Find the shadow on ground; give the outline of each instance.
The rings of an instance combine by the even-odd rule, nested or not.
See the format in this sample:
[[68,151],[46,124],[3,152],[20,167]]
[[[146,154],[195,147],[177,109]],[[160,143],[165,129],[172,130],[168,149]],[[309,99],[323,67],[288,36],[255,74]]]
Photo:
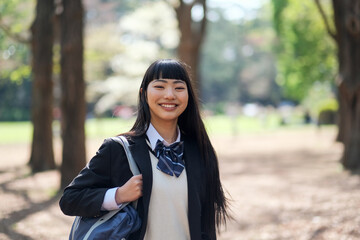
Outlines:
[[[213,136],[212,141],[218,153],[223,184],[231,199],[231,207],[234,220],[229,221],[226,229],[222,229],[219,240],[319,240],[360,239],[360,218],[358,211],[360,204],[360,178],[343,171],[338,161],[341,155],[342,147],[334,141],[336,130],[331,128],[324,129],[320,132],[310,128],[291,130],[253,135],[223,136]],[[28,145],[17,145],[0,146],[0,155],[4,157],[0,164],[0,239],[37,239],[67,239],[73,218],[63,215],[58,206],[59,196],[57,192],[60,176],[55,170],[31,175],[26,165],[28,154]],[[94,140],[87,143],[89,156],[93,155],[103,140]]]

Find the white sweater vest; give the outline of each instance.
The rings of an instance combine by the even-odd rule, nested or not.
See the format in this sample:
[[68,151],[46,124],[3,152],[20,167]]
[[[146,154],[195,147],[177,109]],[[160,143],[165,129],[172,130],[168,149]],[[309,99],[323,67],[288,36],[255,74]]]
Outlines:
[[188,221],[188,200],[187,181],[186,170],[185,168],[179,177],[169,175],[164,173],[156,168],[158,160],[151,152],[149,152],[151,160],[153,177],[152,189],[149,207],[147,226],[144,240],[190,240],[189,226]]

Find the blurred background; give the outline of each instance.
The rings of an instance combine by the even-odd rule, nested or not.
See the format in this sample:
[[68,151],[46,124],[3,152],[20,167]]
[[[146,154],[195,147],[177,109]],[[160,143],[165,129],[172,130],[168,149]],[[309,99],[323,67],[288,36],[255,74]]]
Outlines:
[[[190,9],[180,8],[178,0],[160,1],[141,0],[135,1],[108,1],[84,0],[84,34],[83,38],[84,50],[84,76],[86,88],[86,119],[98,118],[131,117],[130,111],[122,109],[136,106],[138,88],[146,68],[157,58],[180,58],[192,67],[194,80],[199,89],[204,111],[210,115],[220,115],[234,112],[247,116],[279,115],[283,123],[301,123],[305,115],[309,118],[308,122],[317,123],[321,111],[328,110],[337,111],[335,80],[337,71],[336,46],[327,32],[324,24],[314,2],[294,3],[290,1],[277,1],[273,4],[270,0],[242,1],[221,1],[217,0],[197,1],[185,0],[182,4],[194,5]],[[35,0],[3,1],[1,8],[1,100],[0,121],[27,121],[31,120],[32,58],[31,48],[27,43],[31,38],[30,27],[35,17]],[[59,25],[55,21],[54,26],[53,66],[54,98],[54,118],[59,120],[61,95],[60,84],[60,60]],[[62,5],[57,4],[54,15],[60,17]],[[330,1],[325,1],[324,7],[330,12]],[[190,26],[179,28],[179,21]],[[286,6],[277,6],[281,2],[288,2]]]
[[[360,5],[359,1],[321,0],[145,0],[2,0],[0,4],[0,135],[2,171],[16,173],[18,166],[28,166],[24,172],[30,176],[46,171],[54,173],[54,184],[51,188],[55,192],[65,187],[92,156],[103,139],[129,130],[135,120],[138,91],[144,72],[153,61],[162,58],[174,58],[182,60],[191,67],[192,80],[201,100],[202,111],[207,128],[226,165],[226,160],[220,140],[230,141],[236,148],[241,145],[245,146],[244,139],[258,136],[257,152],[266,151],[267,147],[261,145],[262,140],[269,139],[264,145],[272,147],[269,137],[280,132],[284,138],[276,147],[283,146],[295,139],[305,143],[322,130],[321,141],[336,145],[337,152],[333,154],[334,167],[354,173],[359,173],[360,163]],[[20,235],[4,226],[3,230],[9,236],[27,239],[25,235]],[[291,239],[271,236],[257,239]],[[8,226],[19,221],[8,218]],[[251,239],[232,236],[227,239]],[[231,159],[237,159],[238,155],[234,152]],[[324,148],[324,154],[329,153],[328,148]],[[15,156],[23,151],[21,157]]]

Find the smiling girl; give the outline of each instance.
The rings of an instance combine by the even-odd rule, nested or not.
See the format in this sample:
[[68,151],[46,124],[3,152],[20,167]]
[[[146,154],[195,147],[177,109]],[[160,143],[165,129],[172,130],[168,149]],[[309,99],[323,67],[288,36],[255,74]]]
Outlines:
[[66,215],[91,216],[102,215],[104,210],[110,211],[119,207],[122,203],[138,200],[138,206],[137,210],[142,220],[141,229],[131,235],[129,239],[164,240],[184,240],[191,239],[196,240],[207,239],[216,240],[216,228],[227,221],[227,201],[224,195],[219,175],[218,160],[207,133],[200,115],[198,100],[195,95],[185,64],[175,60],[167,59],[157,61],[150,65],[144,76],[139,92],[139,98],[137,118],[130,132],[123,134],[129,141],[131,151],[142,175],[132,176],[124,151],[121,146],[109,138],[105,140],[97,153],[88,164],[65,190],[60,202],[61,208]]

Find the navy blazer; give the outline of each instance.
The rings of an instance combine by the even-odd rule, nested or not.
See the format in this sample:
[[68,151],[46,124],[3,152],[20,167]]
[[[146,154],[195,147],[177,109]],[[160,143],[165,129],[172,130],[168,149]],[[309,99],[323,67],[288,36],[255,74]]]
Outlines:
[[[104,214],[101,210],[101,208],[106,191],[111,188],[124,185],[132,176],[124,149],[116,142],[110,138],[105,140],[95,155],[87,165],[64,191],[60,204],[61,209],[66,215],[77,216],[95,217]],[[206,202],[205,181],[205,168],[195,140],[188,138],[182,133],[182,139],[184,142],[184,156],[188,185],[188,216],[190,235],[192,240],[210,239],[215,240],[216,236],[215,229],[211,229],[205,224],[207,216],[204,211]],[[152,185],[152,170],[150,157],[148,147],[144,136],[131,137],[127,136],[130,144],[129,148],[136,162],[143,177],[143,195],[138,201],[138,213],[142,220],[142,225],[140,230],[131,235],[130,239],[138,240],[143,239],[146,230],[149,207]]]

